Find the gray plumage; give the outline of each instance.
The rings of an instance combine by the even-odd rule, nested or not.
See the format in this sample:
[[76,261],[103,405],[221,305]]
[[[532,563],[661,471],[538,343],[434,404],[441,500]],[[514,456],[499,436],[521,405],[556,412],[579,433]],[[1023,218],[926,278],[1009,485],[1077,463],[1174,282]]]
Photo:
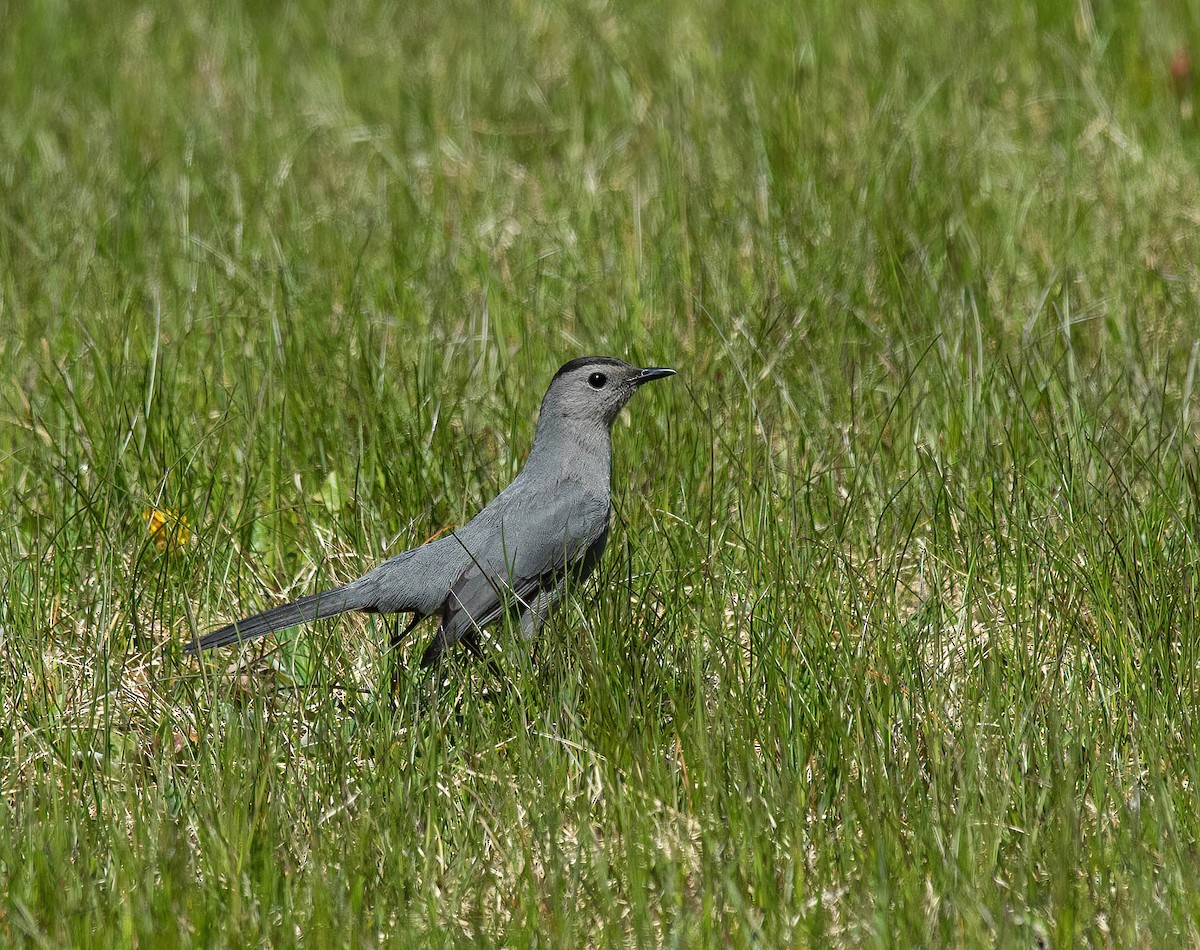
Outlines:
[[585,357],[568,362],[555,375],[543,400],[533,445],[520,474],[467,524],[448,536],[394,556],[361,577],[335,589],[314,594],[223,627],[184,647],[187,654],[245,641],[307,621],[325,618],[353,610],[382,614],[413,613],[413,625],[426,617],[439,615],[439,627],[420,660],[422,668],[438,661],[449,647],[474,635],[512,609],[519,614],[521,633],[529,639],[537,632],[562,592],[568,573],[577,583],[590,575],[606,545],[610,516],[611,426],[622,408],[643,383],[675,374],[673,370],[658,368],[641,369],[611,357]]

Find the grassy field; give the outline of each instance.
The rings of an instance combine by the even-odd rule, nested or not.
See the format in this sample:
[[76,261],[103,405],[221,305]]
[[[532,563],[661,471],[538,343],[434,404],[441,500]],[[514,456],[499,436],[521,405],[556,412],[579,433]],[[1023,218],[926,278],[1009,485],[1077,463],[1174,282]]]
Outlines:
[[[1186,946],[1200,943],[1200,552],[1200,393],[1200,138],[1193,80],[1179,50],[1200,42],[1200,8],[1152,0],[1013,3],[550,2],[402,4],[368,1],[201,4],[0,0],[0,944],[50,945],[435,945]],[[440,693],[415,666],[429,628],[406,643],[394,694],[384,625],[358,615],[299,629],[196,663],[178,649],[193,633],[355,575],[385,556],[463,522],[513,476],[530,444],[538,401],[559,363],[592,351],[678,368],[680,376],[642,392],[615,429],[614,529],[601,571],[561,609],[531,660],[497,630],[500,672],[458,661]],[[187,519],[173,543],[147,526],[153,510]]]

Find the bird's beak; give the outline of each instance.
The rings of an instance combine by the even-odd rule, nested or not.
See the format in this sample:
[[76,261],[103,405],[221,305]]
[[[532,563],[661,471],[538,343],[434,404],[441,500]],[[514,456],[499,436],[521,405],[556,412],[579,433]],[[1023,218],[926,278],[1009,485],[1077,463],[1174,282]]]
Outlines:
[[633,381],[638,386],[648,382],[676,375],[676,371],[672,369],[660,367],[643,368]]

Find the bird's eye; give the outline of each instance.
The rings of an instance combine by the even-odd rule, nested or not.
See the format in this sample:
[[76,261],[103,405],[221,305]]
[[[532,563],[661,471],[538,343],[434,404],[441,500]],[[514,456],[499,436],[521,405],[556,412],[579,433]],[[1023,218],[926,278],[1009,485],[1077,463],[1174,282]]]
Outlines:
[[606,375],[599,372],[597,372],[590,375],[588,379],[588,383],[592,388],[597,390],[601,389],[606,385],[607,379]]

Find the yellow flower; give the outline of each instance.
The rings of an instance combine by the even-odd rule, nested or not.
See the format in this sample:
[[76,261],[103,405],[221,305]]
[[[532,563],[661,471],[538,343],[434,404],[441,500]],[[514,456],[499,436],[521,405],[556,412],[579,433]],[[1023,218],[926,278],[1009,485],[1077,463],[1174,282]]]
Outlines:
[[187,518],[170,511],[151,508],[145,512],[149,532],[159,551],[176,550],[183,547],[189,539],[190,535]]

